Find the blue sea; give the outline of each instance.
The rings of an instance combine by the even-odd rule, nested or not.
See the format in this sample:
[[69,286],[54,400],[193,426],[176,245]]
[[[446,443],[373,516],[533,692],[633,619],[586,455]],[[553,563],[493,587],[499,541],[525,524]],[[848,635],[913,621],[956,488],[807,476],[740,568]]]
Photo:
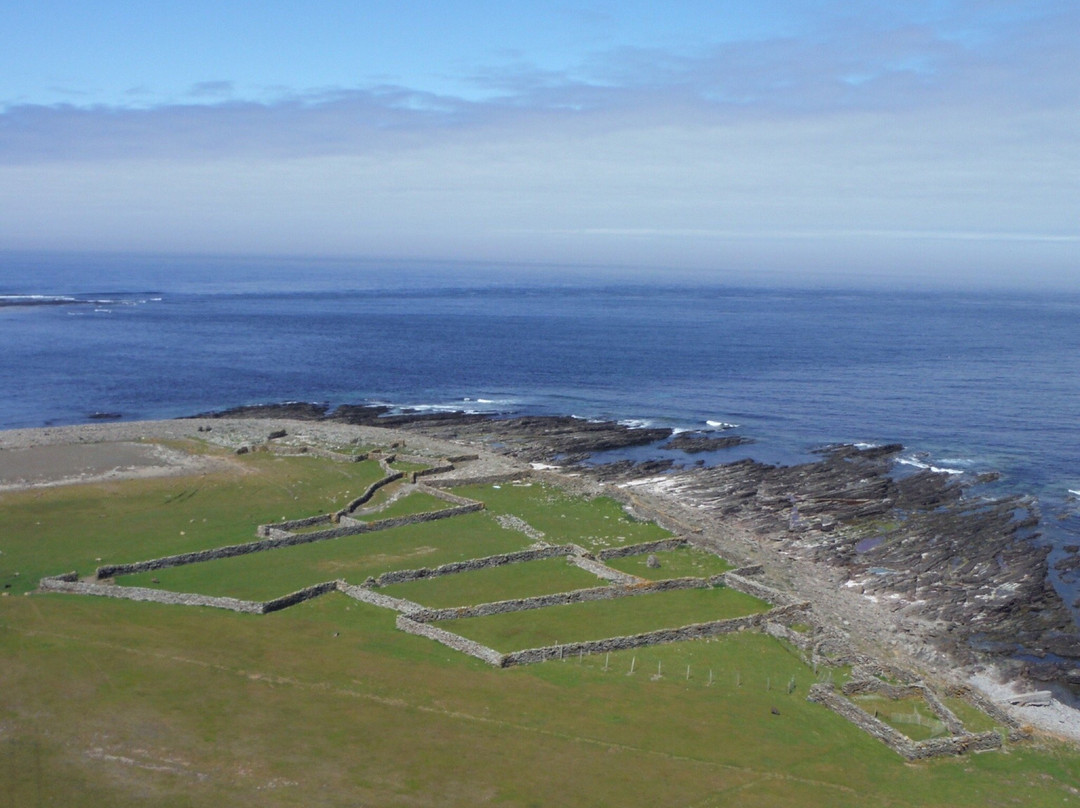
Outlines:
[[1036,494],[1043,514],[1042,534],[1057,547],[1079,542],[1080,455],[1080,295],[898,289],[750,288],[725,284],[718,276],[676,277],[584,269],[268,259],[172,258],[0,254],[0,429],[88,422],[91,413],[120,413],[123,419],[167,418],[244,404],[293,400],[517,413],[566,414],[685,429],[724,428],[756,442],[709,458],[713,462],[749,456],[770,462],[796,462],[824,444],[902,442],[904,463],[970,475],[997,470],[1002,479],[982,492]]

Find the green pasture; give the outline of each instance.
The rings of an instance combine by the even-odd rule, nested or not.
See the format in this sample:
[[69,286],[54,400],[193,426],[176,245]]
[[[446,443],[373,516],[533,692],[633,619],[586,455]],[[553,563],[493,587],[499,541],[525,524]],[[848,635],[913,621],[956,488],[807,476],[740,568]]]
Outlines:
[[521,550],[527,546],[527,539],[519,533],[503,529],[487,514],[480,512],[456,517],[287,547],[228,558],[118,577],[117,582],[123,585],[152,587],[175,591],[258,600],[270,599],[322,581],[343,579],[356,584],[390,570],[430,567],[471,558]]
[[[753,632],[500,670],[424,638],[395,630],[394,613],[334,593],[267,616],[93,597],[28,592],[42,575],[120,562],[250,540],[257,523],[322,513],[340,507],[380,474],[357,464],[255,453],[236,459],[236,472],[0,494],[0,574],[7,585],[0,611],[0,806],[267,806],[626,806],[902,808],[921,806],[1080,806],[1080,751],[1046,740],[1011,745],[1004,751],[910,763],[823,706],[805,701],[812,682],[845,678],[843,670],[811,669],[785,643]],[[339,576],[356,582],[387,569],[422,566],[520,549],[531,541],[521,533],[501,528],[487,512],[128,578],[132,584],[157,576],[165,588],[264,599]],[[506,639],[510,649],[703,621],[764,608],[760,601],[720,588],[672,592],[476,619],[467,636],[488,632]],[[513,513],[548,534],[548,539],[601,546],[660,538],[660,528],[630,521],[612,500],[578,501],[549,488],[476,489],[496,513]],[[443,602],[498,591],[503,585],[554,586],[555,579],[583,572],[556,560],[503,567],[490,578],[453,576],[417,582],[412,599]],[[946,702],[972,728],[989,718]]]
[[768,606],[764,601],[725,587],[657,592],[608,600],[583,602],[530,610],[440,622],[439,626],[503,652],[625,635],[743,616],[767,610]]
[[465,486],[454,489],[455,493],[485,502],[491,512],[515,515],[545,534],[545,540],[554,544],[573,542],[593,551],[607,547],[641,543],[671,537],[670,533],[654,523],[637,521],[628,516],[616,500],[606,497],[587,499],[573,496],[553,487],[535,482],[517,482],[493,485]]
[[824,707],[804,701],[813,673],[779,641],[751,633],[504,670],[495,669],[430,641],[394,630],[392,613],[333,594],[266,617],[57,594],[0,599],[0,805],[129,806],[476,806],[797,806],[810,808],[1019,805],[1036,807],[1080,805],[1080,754],[1049,742],[1011,746],[1008,751],[910,764]]
[[943,703],[964,725],[969,732],[978,733],[994,730],[1003,730],[1002,726],[992,718],[969,702],[961,698],[953,697],[940,697]]
[[342,463],[310,456],[279,456],[261,452],[230,458],[234,469],[197,476],[145,479],[0,493],[0,584],[10,584],[9,592],[18,593],[35,588],[40,578],[74,569],[85,575],[103,563],[120,563],[252,541],[258,524],[315,515],[343,505],[384,474],[375,462]]
[[[685,577],[697,577],[706,578],[731,570],[733,566],[717,555],[695,547],[685,546],[672,550],[649,554],[648,553],[605,560],[605,564],[617,570],[651,580],[660,580]],[[647,561],[650,555],[654,555],[660,564],[658,568],[648,568]]]
[[445,608],[519,598],[523,598],[600,586],[606,582],[570,563],[563,557],[552,558],[504,565],[386,586],[378,590],[386,594],[410,600],[432,608]]

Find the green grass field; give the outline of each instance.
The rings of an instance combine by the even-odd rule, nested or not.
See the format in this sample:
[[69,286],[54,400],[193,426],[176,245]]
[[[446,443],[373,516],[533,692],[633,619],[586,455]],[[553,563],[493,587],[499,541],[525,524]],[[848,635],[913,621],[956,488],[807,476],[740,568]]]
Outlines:
[[651,568],[646,565],[650,554],[643,554],[610,559],[603,563],[615,569],[650,580],[660,580],[684,577],[708,577],[732,570],[732,565],[714,554],[698,548],[685,546],[673,550],[654,553],[661,567]]
[[[0,607],[0,806],[268,806],[695,806],[882,808],[1080,805],[1080,751],[1049,741],[1010,745],[1006,751],[910,763],[830,711],[804,699],[811,683],[843,672],[811,669],[785,644],[753,632],[501,670],[394,627],[394,614],[335,593],[267,616],[59,594],[26,594],[42,575],[124,561],[249,539],[256,523],[328,511],[363,489],[361,464],[336,464],[311,458],[278,458],[260,453],[238,459],[237,473],[0,493],[0,580],[9,586]],[[521,547],[532,541],[482,513],[361,537],[351,546],[326,542],[313,556],[258,554],[271,565],[246,571],[272,595],[297,588],[309,573],[350,578],[394,564],[429,567],[434,557],[469,557]],[[643,541],[649,526],[620,521],[613,502],[582,503],[533,490],[519,516],[559,541],[580,539],[565,525],[575,521],[597,541]],[[663,602],[658,594],[595,604],[629,609],[548,622],[546,628],[590,630],[603,619],[623,632],[635,624],[712,619],[733,591],[695,590]],[[224,589],[236,573],[210,564],[185,569]],[[543,620],[555,609],[507,615]],[[163,584],[185,568],[157,572]],[[471,584],[479,594],[500,583]]]
[[768,609],[768,604],[754,597],[723,587],[667,591],[609,600],[577,603],[526,611],[440,622],[439,626],[502,652],[507,652],[550,645],[628,635],[753,614]]
[[411,600],[433,608],[444,608],[555,593],[604,585],[604,581],[559,557],[505,565],[450,575],[390,585],[379,589],[382,593]]
[[915,741],[921,741],[947,734],[945,726],[922,698],[913,696],[899,699],[892,699],[876,694],[853,695],[852,701],[864,710]]
[[554,544],[574,542],[590,550],[599,550],[605,547],[639,543],[671,537],[670,533],[654,523],[635,521],[628,516],[617,501],[603,496],[590,500],[571,496],[559,490],[543,484],[528,482],[478,486],[464,486],[454,489],[455,493],[485,502],[491,512],[515,515],[545,534],[545,540]]
[[322,581],[343,579],[356,584],[390,570],[432,567],[447,563],[524,549],[528,540],[520,533],[503,529],[487,514],[481,512],[457,517],[288,547],[150,572],[121,576],[116,581],[122,585],[155,587],[175,591],[258,600],[270,599]]
[[308,456],[282,457],[260,452],[235,458],[235,471],[190,477],[150,479],[0,493],[0,576],[15,594],[35,588],[40,577],[74,569],[85,575],[103,563],[122,563],[255,540],[258,524],[321,514],[343,505],[384,474],[375,462],[344,463]]

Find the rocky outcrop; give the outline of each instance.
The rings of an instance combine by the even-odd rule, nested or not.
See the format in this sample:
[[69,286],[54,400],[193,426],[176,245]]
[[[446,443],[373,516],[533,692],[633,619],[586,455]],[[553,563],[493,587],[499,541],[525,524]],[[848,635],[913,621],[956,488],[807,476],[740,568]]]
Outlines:
[[612,421],[592,421],[566,416],[527,416],[509,417],[463,412],[419,412],[404,410],[393,413],[387,406],[342,404],[331,412],[329,405],[297,402],[249,406],[195,416],[205,418],[291,418],[303,420],[324,420],[364,426],[375,426],[420,431],[429,436],[443,439],[470,440],[485,444],[489,449],[525,460],[550,462],[558,457],[562,463],[581,461],[596,452],[654,443],[671,437],[672,430],[665,428],[635,428]]
[[659,448],[670,450],[678,450],[689,453],[710,452],[755,442],[752,438],[736,435],[714,436],[706,433],[696,432],[682,432],[673,437]]
[[904,476],[895,474],[893,463],[900,445],[870,448],[831,447],[819,461],[785,468],[746,460],[706,469],[683,470],[666,476],[659,495],[680,500],[720,524],[736,524],[765,547],[839,571],[849,588],[891,611],[918,618],[933,646],[960,663],[992,661],[1034,681],[1051,682],[1080,691],[1080,637],[1069,612],[1048,579],[1047,547],[1039,543],[1033,531],[1039,520],[1034,502],[1018,495],[994,500],[973,496],[955,476],[926,470]]

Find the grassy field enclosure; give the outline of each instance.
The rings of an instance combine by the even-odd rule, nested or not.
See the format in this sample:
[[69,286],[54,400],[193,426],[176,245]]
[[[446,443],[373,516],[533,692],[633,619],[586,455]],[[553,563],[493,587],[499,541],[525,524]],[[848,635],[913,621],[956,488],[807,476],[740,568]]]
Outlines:
[[118,584],[155,587],[178,591],[259,600],[273,598],[322,581],[341,579],[358,584],[385,571],[435,566],[456,561],[524,549],[529,542],[522,534],[502,528],[487,514],[481,512],[438,521],[410,525],[178,567],[119,577]]
[[753,614],[767,609],[768,605],[757,598],[723,587],[655,592],[626,598],[569,604],[522,612],[516,612],[440,622],[441,627],[503,652],[616,636],[621,636]]
[[474,570],[450,575],[395,584],[380,588],[379,592],[413,601],[432,608],[443,608],[542,595],[604,585],[597,577],[567,562],[565,558],[557,557]]
[[84,575],[103,563],[122,563],[255,540],[258,524],[315,515],[340,507],[384,475],[376,462],[342,463],[310,456],[282,457],[260,452],[235,458],[233,471],[190,477],[173,477],[0,492],[0,575],[13,593],[32,590],[42,576],[75,569]]
[[[334,510],[381,476],[376,465],[255,453],[235,459],[235,472],[0,493],[0,612],[0,806],[285,806],[631,806],[888,808],[1080,805],[1080,752],[1048,741],[1010,745],[1006,751],[911,763],[805,695],[815,680],[843,681],[846,671],[809,667],[789,645],[754,631],[500,670],[427,639],[394,629],[395,613],[334,593],[267,616],[64,594],[30,593],[40,577],[75,568],[87,574],[100,562],[125,562],[254,539],[255,525]],[[496,523],[499,514],[518,516],[553,543],[573,542],[595,548],[664,538],[665,530],[629,519],[613,499],[578,500],[545,485],[455,488],[488,504],[489,512],[125,577],[131,583],[261,599],[334,577],[360,583],[369,575],[524,549],[535,539]],[[705,621],[763,610],[766,604],[729,588],[679,590],[439,624],[507,650]],[[595,578],[558,557],[401,584],[381,590],[432,605],[451,605],[602,584]],[[676,552],[659,554],[661,578],[696,571],[709,562]],[[951,698],[945,702],[974,731],[989,718]],[[638,575],[638,558],[614,563]]]
[[536,482],[518,482],[493,485],[455,487],[454,492],[462,496],[483,501],[491,512],[515,515],[533,528],[544,533],[545,540],[554,544],[573,542],[593,551],[607,547],[641,543],[671,537],[670,533],[652,522],[639,522],[628,516],[618,502],[608,497],[599,497],[589,500],[572,496],[558,489]]

